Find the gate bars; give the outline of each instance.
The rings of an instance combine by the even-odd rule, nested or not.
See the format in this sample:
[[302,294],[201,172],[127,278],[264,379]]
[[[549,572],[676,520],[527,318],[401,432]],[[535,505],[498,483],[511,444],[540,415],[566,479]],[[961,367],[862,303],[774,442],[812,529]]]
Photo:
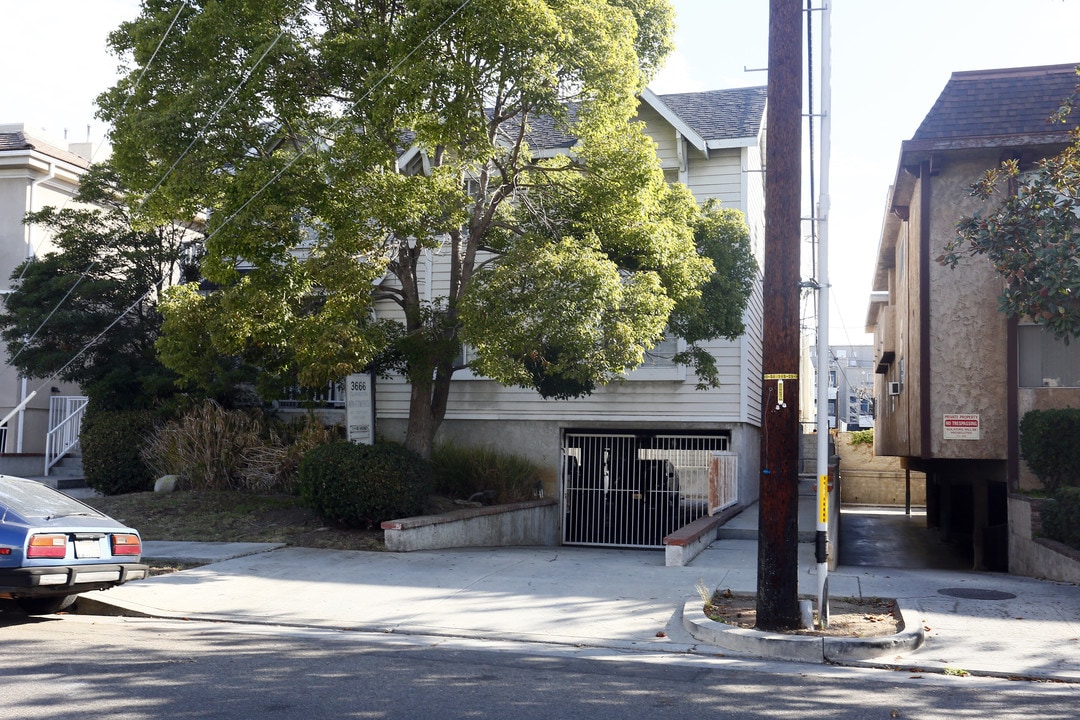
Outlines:
[[729,437],[721,435],[669,435],[567,432],[564,436],[562,480],[563,496],[563,543],[568,544],[647,548],[661,547],[664,536],[709,512],[709,466],[715,452],[728,450]]

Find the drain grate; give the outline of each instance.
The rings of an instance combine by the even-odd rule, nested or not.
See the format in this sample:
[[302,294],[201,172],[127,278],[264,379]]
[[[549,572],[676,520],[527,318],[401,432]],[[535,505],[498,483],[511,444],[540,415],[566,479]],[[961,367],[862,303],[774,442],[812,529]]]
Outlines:
[[943,595],[966,599],[989,600],[1000,600],[1013,599],[1017,595],[1007,592],[982,588],[946,588],[944,589],[939,589],[938,593]]

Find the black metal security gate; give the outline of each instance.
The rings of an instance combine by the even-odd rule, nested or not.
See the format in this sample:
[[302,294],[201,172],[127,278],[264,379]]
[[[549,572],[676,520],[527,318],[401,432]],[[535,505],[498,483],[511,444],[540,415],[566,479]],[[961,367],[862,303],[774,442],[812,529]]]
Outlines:
[[728,450],[729,438],[725,435],[667,435],[648,433],[602,433],[566,432],[563,441],[563,542],[567,544],[630,547],[661,547],[664,536],[709,512],[709,464],[714,452]]

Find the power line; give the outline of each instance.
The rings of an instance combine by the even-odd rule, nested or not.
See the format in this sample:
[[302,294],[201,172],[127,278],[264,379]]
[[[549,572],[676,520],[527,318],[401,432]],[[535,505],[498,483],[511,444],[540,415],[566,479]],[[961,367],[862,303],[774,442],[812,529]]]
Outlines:
[[[363,94],[348,106],[347,110],[351,110],[361,103],[425,45],[456,16],[470,4],[472,0],[465,0],[422,40],[415,45],[409,52],[388,70]],[[56,378],[125,316],[148,297],[165,278],[163,274],[138,300],[121,313],[100,333],[86,344],[63,366],[49,377],[41,387]],[[270,179],[209,235],[203,240],[207,242],[275,182],[314,145],[310,144],[299,150],[295,157]],[[251,73],[262,61],[284,33],[284,28],[251,69],[234,92],[222,103],[214,114],[215,118],[249,78]],[[133,87],[137,87],[178,19],[183,8],[187,6],[187,0],[182,0],[182,5]],[[89,266],[34,333],[35,336],[54,314],[89,271]],[[344,117],[328,129],[332,132],[344,122]],[[166,174],[166,178],[183,156],[183,154]],[[165,177],[155,185],[154,191],[158,190]],[[194,140],[183,153],[188,152],[194,144]],[[209,122],[195,135],[205,131]],[[122,110],[126,108],[130,98],[122,105]],[[6,361],[9,366],[14,357]]]

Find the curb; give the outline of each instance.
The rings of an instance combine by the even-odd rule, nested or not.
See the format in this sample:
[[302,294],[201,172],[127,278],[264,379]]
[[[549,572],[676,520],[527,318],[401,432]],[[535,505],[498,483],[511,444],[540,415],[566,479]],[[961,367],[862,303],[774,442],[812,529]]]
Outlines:
[[766,632],[736,627],[712,620],[706,616],[700,598],[685,601],[683,609],[683,626],[692,636],[702,642],[718,646],[730,651],[770,659],[815,663],[844,663],[869,659],[892,653],[912,651],[921,646],[925,640],[925,631],[920,623],[908,622],[910,612],[898,605],[904,630],[892,635],[868,638],[824,637]]

